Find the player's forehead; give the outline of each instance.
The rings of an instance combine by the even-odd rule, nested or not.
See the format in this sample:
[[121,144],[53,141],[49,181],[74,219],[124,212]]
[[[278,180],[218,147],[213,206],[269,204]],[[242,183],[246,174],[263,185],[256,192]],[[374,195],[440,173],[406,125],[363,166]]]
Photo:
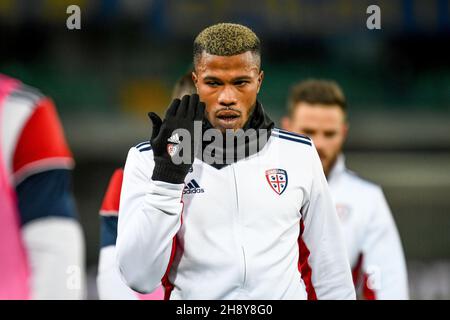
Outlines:
[[227,56],[219,56],[210,54],[204,51],[198,60],[195,67],[197,73],[200,78],[213,77],[227,78],[250,77],[258,76],[259,71],[259,67],[257,59],[253,53],[249,51],[237,55]]
[[337,105],[333,105],[311,104],[305,102],[301,102],[297,104],[296,103],[292,119],[297,125],[307,126],[322,127],[329,127],[338,126],[344,123],[345,115],[342,109]]

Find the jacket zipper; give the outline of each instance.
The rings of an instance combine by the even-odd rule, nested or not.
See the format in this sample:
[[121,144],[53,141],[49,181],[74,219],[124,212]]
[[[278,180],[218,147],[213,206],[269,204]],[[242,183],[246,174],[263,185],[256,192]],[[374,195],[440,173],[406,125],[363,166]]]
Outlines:
[[246,262],[246,258],[244,246],[243,247],[241,235],[243,234],[242,231],[242,227],[240,214],[239,207],[239,202],[237,186],[237,182],[235,170],[233,163],[230,166],[232,170],[233,174],[235,190],[236,210],[238,217],[238,225],[240,236],[239,234],[240,238],[239,240],[242,253],[243,263],[243,276],[242,287],[244,287],[246,282],[246,268],[247,270]]

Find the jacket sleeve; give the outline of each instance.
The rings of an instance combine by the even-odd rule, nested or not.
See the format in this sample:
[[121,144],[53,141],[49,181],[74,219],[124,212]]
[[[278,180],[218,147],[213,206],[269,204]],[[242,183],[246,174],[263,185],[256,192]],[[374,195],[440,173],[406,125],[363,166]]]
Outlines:
[[363,260],[362,269],[365,275],[365,286],[372,294],[374,299],[409,299],[406,265],[401,242],[395,223],[388,205],[381,188],[378,188],[373,203],[373,208],[370,220],[366,222],[367,228],[364,234],[362,248]]
[[46,300],[50,299],[67,300],[77,300],[86,298],[85,260],[84,256],[85,252],[82,228],[78,222],[72,219],[57,217],[45,217],[45,218],[34,220],[22,227],[24,243],[27,249],[28,259],[32,274],[31,281],[32,292],[31,293],[31,298],[37,300]]
[[125,168],[120,200],[117,243],[116,241],[117,259],[122,277],[129,287],[140,293],[150,293],[158,287],[167,269],[171,257],[173,240],[181,225],[181,214],[183,209],[182,194],[184,184],[173,184],[151,180],[154,164],[152,151],[142,152],[133,147],[128,154]]
[[71,188],[71,171],[64,169],[50,170],[30,175],[16,187],[18,204],[22,226],[22,230],[24,242],[31,268],[32,299],[83,299],[85,295],[85,274],[84,261],[85,247],[84,238],[81,226],[78,220],[78,216]]
[[121,278],[118,266],[116,260],[116,245],[119,206],[121,189],[123,177],[123,168],[115,170],[111,178],[100,209],[100,238],[101,247],[99,255],[97,279],[97,285],[99,298],[103,300],[135,300],[142,298],[155,300],[157,299],[161,300],[164,296],[161,289],[150,295],[140,296],[126,285]]
[[[328,187],[318,155],[314,148],[312,163],[312,171],[313,179],[308,198],[302,208],[302,221],[304,226],[302,238],[309,254],[308,262],[310,269],[310,274],[312,290],[317,299],[355,299],[355,291],[352,279],[350,266],[348,260],[342,233],[335,208],[330,195]],[[311,289],[307,288],[310,294]]]
[[136,294],[122,281],[117,265],[116,258],[115,245],[109,245],[111,246],[102,247],[99,254],[98,272],[96,281],[100,300],[137,300],[138,298]]
[[118,215],[120,197],[123,175],[123,169],[117,169],[112,176],[108,185],[100,210],[100,249],[98,265],[97,284],[99,299],[104,300],[137,300],[137,295],[122,281],[116,259],[116,249],[115,247],[117,235]]

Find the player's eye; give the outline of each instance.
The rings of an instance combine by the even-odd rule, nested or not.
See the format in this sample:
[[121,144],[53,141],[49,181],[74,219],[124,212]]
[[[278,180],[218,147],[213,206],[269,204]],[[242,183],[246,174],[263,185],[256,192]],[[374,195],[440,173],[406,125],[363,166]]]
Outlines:
[[300,130],[301,133],[307,136],[312,136],[316,133],[312,130],[307,130],[308,129],[304,130]]
[[234,84],[236,86],[242,87],[243,86],[249,83],[249,81],[245,80],[237,80],[239,81],[235,81]]
[[326,138],[332,138],[336,136],[337,132],[335,131],[328,131],[330,132],[325,132],[324,135]]
[[220,85],[220,83],[216,81],[207,81],[206,84],[211,87],[216,87]]

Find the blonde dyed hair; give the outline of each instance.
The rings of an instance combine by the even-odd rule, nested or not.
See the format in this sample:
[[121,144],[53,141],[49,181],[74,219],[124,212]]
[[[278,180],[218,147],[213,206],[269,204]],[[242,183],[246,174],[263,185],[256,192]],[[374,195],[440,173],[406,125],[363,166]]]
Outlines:
[[250,28],[239,24],[227,23],[219,23],[206,28],[198,34],[194,41],[194,48],[193,52],[194,62],[194,66],[196,66],[204,51],[205,52],[212,55],[223,56],[231,56],[241,54],[248,51],[252,52],[256,59],[256,62],[259,68],[260,66],[261,47],[259,38],[256,35]]

